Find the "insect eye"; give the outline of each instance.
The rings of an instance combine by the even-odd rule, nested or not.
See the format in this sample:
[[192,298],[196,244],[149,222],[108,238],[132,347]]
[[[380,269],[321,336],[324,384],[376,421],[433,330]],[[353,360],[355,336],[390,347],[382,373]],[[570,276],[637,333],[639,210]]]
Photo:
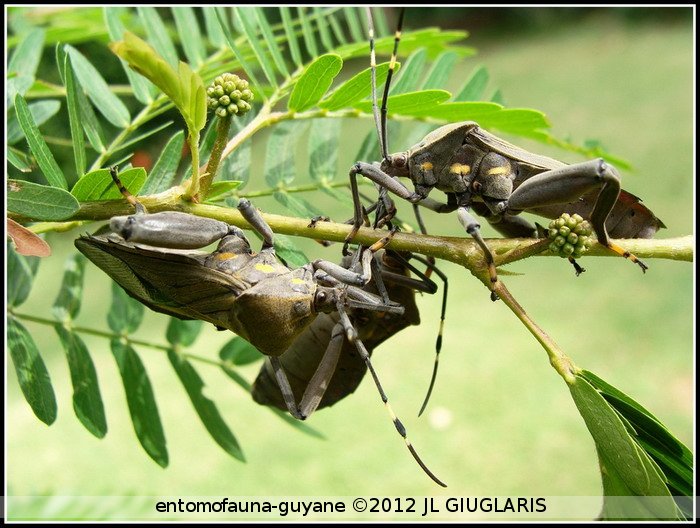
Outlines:
[[472,185],[473,190],[478,193],[480,192],[482,188],[482,184],[480,182],[476,181],[474,181]]
[[406,155],[402,154],[399,154],[399,155],[392,157],[391,162],[392,165],[396,167],[403,167],[406,165],[407,159]]

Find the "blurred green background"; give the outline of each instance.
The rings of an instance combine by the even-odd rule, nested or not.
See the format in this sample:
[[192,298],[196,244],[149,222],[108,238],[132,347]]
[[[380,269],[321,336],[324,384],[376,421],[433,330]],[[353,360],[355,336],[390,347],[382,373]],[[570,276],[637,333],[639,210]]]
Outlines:
[[[241,444],[248,461],[245,465],[230,458],[213,442],[201,424],[164,353],[149,349],[138,349],[152,381],[168,443],[170,466],[163,470],[148,458],[135,438],[116,365],[104,339],[83,335],[96,365],[109,426],[107,437],[99,441],[86,432],[72,413],[69,370],[54,331],[48,327],[26,322],[46,362],[59,400],[58,420],[49,428],[35,418],[21,395],[12,364],[7,363],[7,495],[163,495],[278,496],[525,495],[598,495],[602,493],[594,445],[563,383],[549,365],[544,351],[502,302],[492,303],[485,288],[457,265],[440,263],[451,280],[441,370],[426,416],[416,417],[430,378],[440,302],[439,295],[419,298],[422,326],[408,329],[380,347],[372,359],[390,399],[426,464],[450,486],[439,490],[414,464],[386,415],[372,382],[365,380],[353,396],[312,416],[308,423],[328,437],[323,441],[301,434],[259,406],[216,367],[195,364],[206,385],[205,394],[214,400]],[[476,64],[486,64],[491,76],[489,90],[500,88],[508,107],[530,107],[546,112],[558,137],[570,135],[577,143],[595,137],[611,152],[630,161],[635,170],[623,174],[623,187],[641,198],[667,226],[658,237],[674,237],[693,233],[693,31],[691,10],[523,9],[490,12],[452,8],[445,19],[445,10],[410,10],[406,25],[412,30],[432,23],[431,12],[472,33],[466,44],[478,47],[479,55],[456,66],[448,89],[456,90]],[[503,277],[510,290],[533,318],[579,366],[591,370],[642,403],[691,448],[694,411],[693,348],[693,267],[690,263],[650,260],[647,275],[622,258],[583,258],[586,273],[577,279],[568,263],[557,258],[533,258],[510,267],[522,276]],[[55,253],[40,267],[33,293],[19,311],[48,317],[60,285],[62,260],[73,251],[75,232],[48,235]],[[97,268],[88,263],[84,303],[77,325],[104,329],[111,285]],[[338,178],[344,177],[364,135],[374,126],[369,120],[343,122],[348,144],[340,152]],[[206,327],[192,351],[215,360],[220,347],[230,336]],[[429,231],[436,234],[464,236],[455,217],[424,214]],[[161,340],[168,318],[149,312],[136,337]],[[529,141],[507,138],[520,146],[573,163],[582,158]],[[340,247],[301,242],[309,257],[337,260]],[[351,217],[350,207],[319,200],[335,220]],[[263,134],[255,137],[254,159],[262,163]],[[268,212],[283,212],[273,200],[255,203]],[[240,370],[252,382],[259,364]],[[398,203],[401,216],[410,219],[410,207]],[[393,138],[392,151],[409,147]],[[486,226],[486,236],[497,236]]]

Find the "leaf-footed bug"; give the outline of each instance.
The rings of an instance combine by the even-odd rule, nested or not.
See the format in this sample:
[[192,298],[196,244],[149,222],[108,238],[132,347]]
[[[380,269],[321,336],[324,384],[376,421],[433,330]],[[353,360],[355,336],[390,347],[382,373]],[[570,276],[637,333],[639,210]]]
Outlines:
[[[400,15],[390,67],[385,85],[380,111],[377,101],[376,77],[373,73],[373,110],[380,141],[382,160],[378,165],[359,161],[349,170],[355,208],[353,229],[346,239],[346,244],[351,241],[362,222],[361,206],[357,191],[357,174],[362,175],[394,194],[414,204],[419,204],[439,213],[457,212],[458,220],[483,250],[488,268],[493,300],[498,299],[493,288],[498,279],[493,255],[480,233],[480,224],[470,211],[482,216],[501,234],[512,237],[537,237],[537,228],[518,214],[525,211],[553,219],[566,212],[590,219],[599,242],[618,254],[636,263],[646,272],[647,266],[634,255],[614,243],[610,238],[650,238],[664,225],[637,197],[621,189],[619,172],[603,158],[569,165],[557,160],[529,152],[509,143],[479,127],[477,123],[470,121],[445,125],[433,131],[417,144],[405,151],[389,155],[387,145],[386,126],[388,91],[399,42],[404,11]],[[370,35],[371,69],[376,70],[372,16],[368,8],[367,13]],[[427,196],[435,188],[447,194],[447,203],[442,203]],[[398,177],[407,177],[414,183],[414,191],[409,190]]]
[[[348,308],[404,314],[402,305],[361,289],[371,281],[373,254],[387,244],[391,234],[358,254],[360,271],[355,271],[327,261],[318,260],[293,270],[281,262],[275,254],[272,229],[248,200],[241,200],[238,208],[244,218],[263,239],[261,252],[254,253],[241,229],[223,222],[178,212],[149,213],[120,183],[116,169],[111,170],[112,177],[128,201],[135,206],[137,214],[113,218],[109,225],[115,233],[105,236],[82,235],[74,244],[83,254],[113,279],[131,296],[155,311],[183,319],[196,319],[210,322],[220,329],[229,329],[247,340],[267,357],[280,388],[288,411],[297,419],[306,419],[320,404],[345,340],[352,343],[370,372],[391,419],[413,457],[429,477],[441,486],[446,486],[425,465],[408,439],[405,428],[391,408],[365,347],[347,313]],[[332,337],[298,405],[279,358],[321,313],[338,313],[338,320],[332,330]],[[209,254],[192,251],[207,245],[219,239],[217,249]]]

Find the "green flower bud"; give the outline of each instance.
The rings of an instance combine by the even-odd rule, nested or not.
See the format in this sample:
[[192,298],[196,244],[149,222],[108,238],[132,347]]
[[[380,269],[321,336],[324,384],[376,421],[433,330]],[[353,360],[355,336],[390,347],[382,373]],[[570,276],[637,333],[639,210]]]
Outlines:
[[567,226],[566,225],[559,228],[559,232],[563,237],[567,237],[571,231],[571,229]]
[[549,227],[551,228],[548,231],[548,237],[550,238],[554,238],[559,234],[558,229]]
[[230,115],[242,114],[250,110],[252,106],[247,102],[253,100],[253,94],[248,88],[248,82],[231,73],[225,73],[216,77],[211,85],[207,88],[206,92],[208,96],[207,103],[208,107],[215,111],[216,115],[223,117]]
[[563,246],[566,242],[566,238],[560,235],[554,239],[554,244],[555,244],[559,247]]
[[574,247],[572,244],[566,243],[562,246],[561,251],[561,253],[565,256],[570,256],[574,251]]
[[579,238],[578,235],[572,232],[567,237],[567,242],[574,245],[577,243]]
[[551,252],[556,254],[559,253],[560,247],[554,242],[553,242],[549,245],[549,249]]

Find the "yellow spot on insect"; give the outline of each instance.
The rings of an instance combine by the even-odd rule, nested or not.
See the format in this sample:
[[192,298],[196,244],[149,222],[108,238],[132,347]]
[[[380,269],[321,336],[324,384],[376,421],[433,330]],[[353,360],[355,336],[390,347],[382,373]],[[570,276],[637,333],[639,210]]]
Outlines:
[[302,279],[298,278],[294,278],[289,282],[292,284],[304,284],[307,282]]
[[509,167],[505,166],[498,166],[500,167],[495,167],[490,169],[487,171],[487,175],[489,175],[493,176],[507,174],[509,171]]
[[274,267],[268,264],[264,264],[260,263],[255,265],[255,269],[264,273],[270,273],[274,271]]
[[420,165],[421,170],[425,171],[429,171],[433,169],[433,164],[430,162],[425,162]]
[[450,168],[450,172],[454,174],[467,175],[471,172],[471,168],[469,165],[457,163],[453,163]]
[[237,258],[238,255],[234,253],[230,252],[222,252],[216,254],[215,258],[219,260],[228,260],[232,259]]

